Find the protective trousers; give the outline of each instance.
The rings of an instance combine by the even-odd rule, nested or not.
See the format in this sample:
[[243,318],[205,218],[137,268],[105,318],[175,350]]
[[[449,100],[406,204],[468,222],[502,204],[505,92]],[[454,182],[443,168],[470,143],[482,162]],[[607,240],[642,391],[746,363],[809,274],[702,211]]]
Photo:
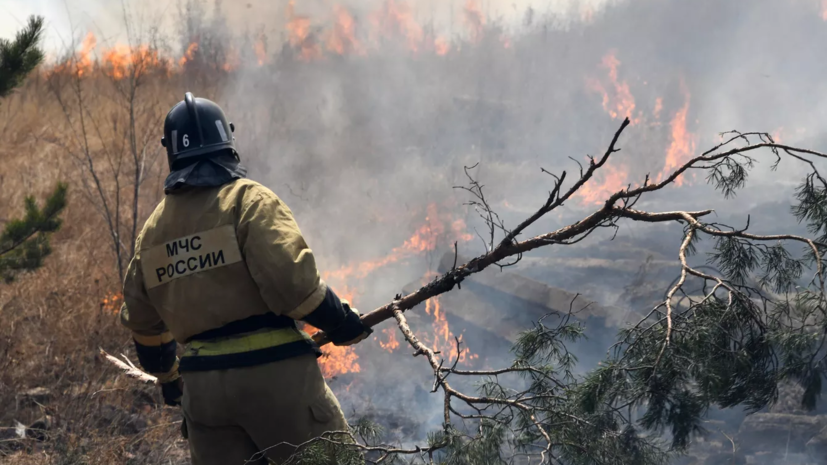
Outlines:
[[[296,451],[296,446],[330,431],[347,431],[347,424],[338,401],[325,383],[314,355],[304,355],[284,360],[250,367],[221,370],[184,372],[183,407],[193,465],[225,465],[266,464],[268,458],[279,465]],[[330,464],[335,464],[335,458],[331,457]]]

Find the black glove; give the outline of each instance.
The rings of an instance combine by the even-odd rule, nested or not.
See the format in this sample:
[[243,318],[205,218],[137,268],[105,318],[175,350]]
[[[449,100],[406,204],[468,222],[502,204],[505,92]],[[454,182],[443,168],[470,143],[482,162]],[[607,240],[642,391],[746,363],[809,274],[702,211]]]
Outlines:
[[362,323],[358,311],[350,307],[348,301],[340,300],[332,290],[328,287],[324,299],[315,310],[301,319],[311,325],[324,331],[331,342],[338,346],[344,346],[354,344],[368,337],[373,331]]
[[348,346],[359,342],[367,338],[373,331],[371,328],[365,326],[362,322],[358,311],[350,308],[345,300],[342,303],[346,311],[346,316],[344,322],[334,330],[327,334],[333,344],[337,346]]
[[183,394],[183,378],[179,377],[172,381],[161,384],[161,389],[165,404],[171,406],[180,406]]

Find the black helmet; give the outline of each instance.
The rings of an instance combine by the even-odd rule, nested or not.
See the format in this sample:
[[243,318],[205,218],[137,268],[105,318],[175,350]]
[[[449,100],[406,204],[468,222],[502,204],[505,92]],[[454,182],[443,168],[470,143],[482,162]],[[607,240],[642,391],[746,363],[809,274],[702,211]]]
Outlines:
[[170,170],[181,160],[209,157],[229,149],[237,157],[233,138],[234,125],[228,122],[223,110],[215,103],[207,99],[194,97],[191,92],[187,92],[184,99],[173,107],[166,117],[164,124],[164,136],[161,141],[162,145],[166,148]]

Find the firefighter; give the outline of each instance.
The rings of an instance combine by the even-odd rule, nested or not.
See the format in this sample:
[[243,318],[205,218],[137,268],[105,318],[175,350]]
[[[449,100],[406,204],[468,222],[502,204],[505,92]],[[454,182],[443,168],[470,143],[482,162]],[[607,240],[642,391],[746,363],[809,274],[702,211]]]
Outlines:
[[[295,452],[294,447],[326,432],[347,430],[347,424],[337,399],[325,383],[316,360],[321,351],[296,324],[300,320],[325,331],[335,345],[350,345],[365,339],[372,331],[363,325],[357,312],[340,299],[320,278],[311,249],[307,245],[289,209],[270,189],[245,178],[246,169],[240,164],[233,137],[234,127],[217,103],[185,93],[185,99],[173,107],[165,118],[162,144],[166,149],[170,172],[164,184],[165,197],[149,217],[140,234],[124,282],[120,320],[132,332],[138,359],[145,370],[158,377],[165,404],[182,406],[193,465],[242,464],[251,459],[271,459],[278,463]],[[185,344],[180,359],[176,356],[178,343]]]

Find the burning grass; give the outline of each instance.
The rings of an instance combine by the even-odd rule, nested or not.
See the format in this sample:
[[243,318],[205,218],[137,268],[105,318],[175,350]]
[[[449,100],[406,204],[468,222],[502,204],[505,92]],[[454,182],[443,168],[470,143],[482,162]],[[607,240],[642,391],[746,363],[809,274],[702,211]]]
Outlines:
[[[42,450],[70,462],[81,459],[89,463],[183,463],[185,443],[177,437],[178,412],[163,408],[153,387],[135,385],[98,357],[100,346],[112,354],[131,354],[131,338],[117,321],[119,270],[130,256],[131,222],[140,225],[159,200],[166,167],[158,142],[165,113],[186,89],[221,102],[235,85],[259,86],[283,99],[279,104],[257,101],[258,106],[235,108],[229,98],[227,112],[241,118],[240,144],[253,155],[247,159],[254,171],[268,173],[273,141],[292,140],[306,152],[296,154],[280,147],[281,167],[314,174],[311,187],[277,186],[300,217],[305,211],[324,210],[331,200],[315,191],[328,180],[342,177],[342,171],[331,155],[351,160],[360,187],[373,183],[374,173],[393,167],[398,146],[425,146],[423,140],[442,142],[436,151],[467,150],[467,143],[452,140],[454,128],[466,123],[462,105],[471,107],[481,126],[468,129],[491,152],[497,151],[489,133],[509,130],[497,126],[511,104],[466,97],[467,82],[477,82],[464,65],[481,59],[500,63],[490,71],[513,66],[520,47],[528,51],[538,36],[509,37],[499,25],[484,16],[477,1],[465,1],[461,18],[464,36],[447,38],[418,21],[409,2],[388,0],[380,8],[361,18],[339,5],[333,8],[333,22],[323,23],[297,12],[293,1],[288,5],[285,43],[274,48],[264,34],[224,43],[203,30],[180,37],[181,54],[168,54],[149,44],[105,46],[90,32],[69,55],[34,74],[22,90],[0,105],[0,219],[18,215],[26,194],[44,195],[59,179],[70,183],[70,201],[64,216],[64,227],[53,239],[54,251],[41,271],[21,277],[16,284],[0,288],[0,406],[0,426],[29,425],[46,416],[54,420],[47,439],[0,442],[0,455],[16,464],[53,463]],[[382,197],[352,215],[368,215],[374,206],[386,228],[402,229],[402,236],[378,239],[382,254],[330,252],[324,259],[323,278],[358,308],[372,308],[373,297],[360,294],[388,270],[473,240],[457,202],[445,202],[418,197],[420,210]],[[602,78],[584,78],[580,91],[599,94],[593,106],[614,118],[633,117],[636,125],[648,122],[616,55],[609,54],[589,65]],[[376,107],[361,107],[359,78],[393,60],[416,64],[421,82],[407,76],[387,80],[392,108],[412,108],[400,128],[389,128],[386,142],[373,128],[394,123],[371,120]],[[479,361],[472,340],[456,349],[464,328],[449,328],[445,310],[437,298],[427,301],[419,328],[428,328],[424,342],[465,364]],[[316,80],[342,74],[343,105],[353,109],[353,117],[342,127],[323,126],[324,105],[301,107],[302,89],[326,88]],[[691,152],[693,136],[688,126],[689,92],[685,90],[685,105],[670,118],[672,138],[664,169],[674,168]],[[327,347],[321,366],[327,378],[371,370],[355,348]],[[581,192],[583,204],[597,203],[630,182],[628,164],[619,162]],[[389,353],[399,349],[401,337],[391,328],[375,333],[376,345]],[[300,222],[308,235],[321,235],[332,219],[321,213],[324,222]],[[438,153],[421,154],[424,166],[436,173],[446,163]],[[46,387],[50,393],[35,403],[26,401],[26,391]],[[659,96],[651,121],[671,117]],[[330,132],[339,135],[334,148],[315,144]],[[420,115],[411,102],[432,101]],[[439,178],[440,189],[447,189],[455,179]],[[360,385],[352,380],[344,389],[356,391]],[[139,166],[139,191],[132,175]],[[282,74],[276,83],[271,77],[273,69]],[[90,170],[100,175],[98,185]]]
[[[132,352],[131,338],[117,320],[120,297],[116,262],[129,256],[114,257],[107,215],[117,218],[117,231],[127,236],[131,207],[136,206],[139,225],[157,203],[165,166],[157,149],[147,161],[140,181],[144,191],[135,199],[129,181],[129,136],[135,136],[145,149],[158,142],[163,115],[185,84],[220,72],[217,88],[237,66],[228,61],[215,68],[205,61],[206,50],[193,41],[178,58],[164,56],[148,45],[103,47],[90,32],[71,55],[42,69],[0,107],[0,161],[2,165],[0,219],[19,215],[25,194],[43,195],[59,180],[70,182],[70,202],[63,216],[65,226],[54,236],[54,251],[40,271],[22,276],[16,283],[3,287],[0,296],[0,355],[0,397],[2,434],[0,449],[5,464],[55,463],[49,456],[55,453],[61,463],[125,463],[185,462],[185,443],[178,438],[179,412],[163,408],[154,387],[139,385],[124,377],[97,355],[100,347],[115,354]],[[379,268],[434,249],[440,240],[464,237],[462,221],[448,217],[433,205],[413,235],[386,257],[353,265],[344,265],[328,278],[350,298],[348,288]],[[362,52],[361,42],[353,37],[353,23],[347,11],[339,9],[335,25],[326,35],[326,51],[342,54]],[[326,378],[361,370],[353,348],[329,347],[321,363]],[[302,17],[291,18],[291,40],[303,59],[312,58]],[[49,423],[45,441],[31,429],[26,439],[14,439],[13,424],[32,425],[45,418]],[[122,97],[126,84],[139,94],[132,106],[132,118],[140,119],[132,133],[124,132],[130,115]],[[273,58],[265,52],[263,39],[255,42],[256,66],[264,66]],[[400,346],[392,332],[385,347],[392,350]],[[34,389],[41,394],[36,400],[29,398]],[[104,199],[111,213],[102,213]]]

